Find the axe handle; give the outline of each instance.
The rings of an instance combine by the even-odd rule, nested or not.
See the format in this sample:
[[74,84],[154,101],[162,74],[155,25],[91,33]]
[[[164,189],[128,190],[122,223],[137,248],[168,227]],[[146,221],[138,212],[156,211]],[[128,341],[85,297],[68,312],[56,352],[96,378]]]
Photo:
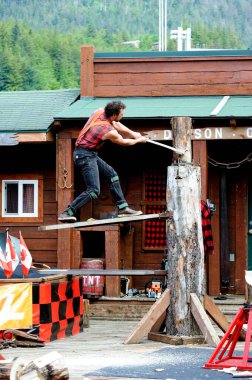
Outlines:
[[185,153],[185,150],[181,148],[175,148],[161,143],[148,139],[147,138],[146,142],[151,143],[155,145],[161,146],[168,149],[172,150],[181,155]]

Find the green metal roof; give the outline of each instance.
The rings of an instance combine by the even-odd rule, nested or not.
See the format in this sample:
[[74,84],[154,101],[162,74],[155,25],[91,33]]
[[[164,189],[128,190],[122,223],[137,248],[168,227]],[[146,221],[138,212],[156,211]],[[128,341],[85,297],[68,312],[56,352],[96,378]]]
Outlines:
[[18,133],[33,132],[47,132],[54,121],[53,116],[63,110],[74,102],[79,97],[79,89],[68,89],[66,90],[31,91],[0,92],[0,132],[4,133],[5,132],[9,133],[12,132]]
[[55,115],[54,118],[59,120],[64,119],[81,119],[88,118],[95,109],[103,107],[109,102],[116,99],[121,101],[126,104],[126,109],[124,118],[151,118],[174,117],[185,116],[199,118],[236,116],[237,117],[252,117],[252,96],[187,96],[183,97],[138,97],[116,98],[82,98],[74,103],[63,111]]
[[217,116],[221,117],[232,116],[251,117],[252,115],[252,96],[231,96],[228,100],[224,107],[221,109]]
[[94,53],[94,58],[110,58],[108,59],[114,58],[118,59],[119,58],[154,58],[187,57],[221,57],[232,56],[236,57],[241,56],[245,56],[252,57],[252,50],[245,50],[221,49],[217,50],[211,49],[198,49],[200,50],[194,49],[196,50],[184,51],[166,51],[158,52],[160,51],[148,52],[110,52]]

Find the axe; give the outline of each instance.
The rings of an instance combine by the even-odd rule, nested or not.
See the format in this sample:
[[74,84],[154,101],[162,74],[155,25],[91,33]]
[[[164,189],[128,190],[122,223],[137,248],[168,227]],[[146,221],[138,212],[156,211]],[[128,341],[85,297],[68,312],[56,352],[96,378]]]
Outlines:
[[151,143],[155,145],[156,145],[172,150],[176,152],[177,154],[182,155],[186,152],[186,150],[181,148],[175,148],[161,143],[148,139],[147,138],[146,142]]

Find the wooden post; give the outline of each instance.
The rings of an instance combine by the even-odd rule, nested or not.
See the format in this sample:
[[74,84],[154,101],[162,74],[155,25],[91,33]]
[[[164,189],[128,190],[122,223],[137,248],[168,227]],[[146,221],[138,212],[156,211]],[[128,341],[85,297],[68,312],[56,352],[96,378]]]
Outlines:
[[201,168],[201,196],[203,200],[207,199],[208,195],[208,156],[207,145],[207,141],[193,141],[193,159],[196,166],[200,166]]
[[86,45],[88,46],[82,46],[81,49],[81,54],[80,83],[81,97],[93,97],[94,95],[94,47],[92,46]]
[[[57,152],[56,163],[57,193],[58,213],[63,212],[66,207],[72,202],[73,198],[73,194],[74,188],[73,184],[74,172],[72,156],[73,156],[73,149],[72,144],[71,135],[66,132],[60,132],[57,137]],[[69,229],[65,231],[61,230],[58,231],[57,250],[57,267],[62,269],[71,268],[72,240],[72,231],[73,230]]]
[[[105,231],[105,253],[106,269],[116,269],[120,268],[120,228],[118,225],[117,228],[113,228],[116,230]],[[106,296],[111,297],[120,297],[120,276],[116,277],[106,276]]]
[[174,139],[173,146],[187,150],[177,163],[178,155],[174,154],[174,161],[172,166],[168,167],[167,194],[167,205],[168,211],[173,211],[173,218],[167,219],[167,237],[168,247],[167,251],[168,259],[168,275],[167,286],[170,290],[170,305],[168,309],[166,324],[166,330],[168,335],[183,335],[190,336],[199,334],[199,330],[190,311],[190,293],[195,293],[201,301],[204,291],[204,251],[203,246],[200,203],[201,199],[201,194],[200,167],[195,167],[191,161],[191,142],[190,138],[191,118],[187,117],[172,118],[173,137]]
[[230,287],[230,268],[229,251],[228,216],[227,192],[227,175],[225,170],[223,169],[221,173],[220,182],[220,232],[221,230],[220,239],[220,263],[221,283],[221,287],[228,288]]

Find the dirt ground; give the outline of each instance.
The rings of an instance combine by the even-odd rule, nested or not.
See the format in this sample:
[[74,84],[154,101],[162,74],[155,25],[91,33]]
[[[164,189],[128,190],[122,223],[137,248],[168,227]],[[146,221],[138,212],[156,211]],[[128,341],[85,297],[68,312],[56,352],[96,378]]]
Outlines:
[[123,343],[134,327],[137,321],[124,321],[90,320],[90,327],[84,329],[83,333],[64,339],[51,342],[44,347],[34,348],[10,348],[2,350],[1,353],[5,359],[11,359],[17,357],[25,363],[51,352],[56,351],[61,355],[72,380],[111,378],[157,379],[172,380],[193,380],[206,379],[221,380],[233,378],[230,374],[222,373],[213,370],[203,369],[202,367],[210,357],[213,352],[213,348],[206,347],[208,345],[190,346],[173,346],[158,342],[151,341],[146,338],[142,339],[140,343],[127,345]]

